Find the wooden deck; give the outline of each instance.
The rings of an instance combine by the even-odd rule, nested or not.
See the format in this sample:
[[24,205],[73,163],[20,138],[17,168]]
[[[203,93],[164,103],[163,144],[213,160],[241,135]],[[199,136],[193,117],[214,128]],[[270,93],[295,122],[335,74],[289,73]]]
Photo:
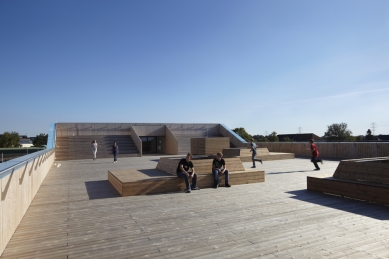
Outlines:
[[[266,182],[255,184],[234,186],[230,188],[206,189],[190,193],[173,193],[158,195],[120,197],[107,181],[107,171],[111,169],[138,168],[154,169],[159,157],[145,156],[144,157],[124,158],[114,165],[110,159],[66,161],[52,167],[21,223],[4,252],[2,258],[240,258],[389,258],[389,207],[313,192],[306,190],[306,176],[327,175],[335,170],[339,162],[335,161],[325,161],[321,171],[313,171],[313,166],[308,159],[269,161],[258,167],[266,171]],[[245,168],[252,165],[244,162]]]

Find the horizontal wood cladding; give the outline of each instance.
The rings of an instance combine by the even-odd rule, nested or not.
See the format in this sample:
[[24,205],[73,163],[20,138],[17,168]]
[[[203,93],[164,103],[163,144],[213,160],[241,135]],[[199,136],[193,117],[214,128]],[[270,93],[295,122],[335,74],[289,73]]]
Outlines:
[[389,205],[389,157],[379,157],[381,158],[367,159],[344,160],[340,162],[332,177],[323,178],[307,177],[307,189],[309,190],[327,193],[381,204]]
[[[350,142],[314,142],[318,148],[320,157],[340,159],[350,159],[367,158],[387,156],[389,153],[389,142],[372,142],[368,143]],[[310,143],[292,142],[258,142],[257,145],[261,148],[267,148],[271,152],[276,152],[293,153],[297,156],[311,156],[311,151],[306,149],[310,147]]]
[[228,137],[214,137],[210,138],[191,138],[191,153],[194,155],[214,155],[218,153],[223,151],[223,149],[231,147],[230,146],[230,138]]

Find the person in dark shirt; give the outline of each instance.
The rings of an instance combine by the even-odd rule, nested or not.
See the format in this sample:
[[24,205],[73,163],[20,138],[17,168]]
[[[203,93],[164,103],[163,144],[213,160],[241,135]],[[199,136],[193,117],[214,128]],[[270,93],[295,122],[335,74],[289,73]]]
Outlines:
[[319,152],[316,145],[315,146],[314,141],[312,138],[310,141],[310,149],[306,148],[309,150],[311,150],[312,153],[311,162],[314,164],[315,168],[314,170],[320,170],[320,169],[317,163],[320,162],[321,162],[322,165],[323,163],[322,159],[318,159]]
[[225,187],[231,187],[231,185],[229,183],[229,172],[226,168],[226,164],[224,159],[222,158],[223,154],[219,152],[216,157],[213,161],[212,164],[212,172],[214,176],[214,182],[215,180],[214,187],[214,188],[218,188],[219,184],[219,174],[221,175],[225,175]]
[[112,151],[114,158],[114,163],[118,162],[117,161],[117,154],[119,153],[119,149],[116,142],[115,141],[112,147]]
[[[197,174],[195,173],[194,166],[191,160],[192,160],[192,154],[188,153],[186,157],[186,158],[181,159],[179,163],[176,171],[179,178],[184,178],[186,185],[186,193],[190,193],[192,189],[193,190],[199,190],[201,189],[197,187]],[[192,184],[190,187],[190,177],[192,180]],[[189,169],[191,169],[191,172],[189,172]]]

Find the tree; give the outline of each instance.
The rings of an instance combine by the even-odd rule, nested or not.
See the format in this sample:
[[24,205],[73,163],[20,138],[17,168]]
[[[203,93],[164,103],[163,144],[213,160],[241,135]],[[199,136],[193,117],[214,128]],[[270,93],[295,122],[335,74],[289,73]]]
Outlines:
[[37,135],[33,142],[33,144],[35,147],[39,147],[46,146],[47,144],[48,134],[44,134],[42,133],[38,135]]
[[364,140],[363,139],[363,135],[357,135],[359,136],[355,136],[355,140],[358,141]]
[[19,143],[20,138],[18,133],[16,132],[4,132],[3,136],[0,139],[0,147],[6,148],[11,147],[20,147],[21,145]]
[[291,139],[289,137],[285,137],[283,138],[279,141],[287,142],[291,142]]
[[372,134],[372,133],[370,129],[368,129],[366,133],[367,133],[365,137],[365,140],[375,140],[375,138]]
[[279,140],[279,139],[276,132],[274,130],[272,133],[265,137],[270,141],[273,142],[278,142]]
[[236,128],[232,130],[232,131],[236,133],[245,140],[248,141],[250,141],[252,137],[250,134],[248,134],[244,128]]
[[352,141],[356,140],[352,137],[352,133],[347,127],[347,123],[342,123],[335,123],[331,125],[328,125],[328,128],[326,132],[325,133],[324,138],[328,141]]
[[252,136],[256,142],[269,142],[269,141],[265,136],[261,135],[255,135],[253,136]]

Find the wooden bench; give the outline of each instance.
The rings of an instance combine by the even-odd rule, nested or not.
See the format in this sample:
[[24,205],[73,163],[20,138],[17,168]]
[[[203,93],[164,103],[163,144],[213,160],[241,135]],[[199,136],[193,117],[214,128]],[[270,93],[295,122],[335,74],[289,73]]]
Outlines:
[[[133,169],[111,170],[108,171],[108,180],[114,188],[118,191],[121,196],[127,196],[162,193],[182,191],[186,190],[185,182],[183,179],[176,176],[176,171],[180,158],[174,157],[162,157],[160,160],[155,171],[160,172],[160,176],[147,177],[142,171],[141,169]],[[236,185],[263,182],[265,181],[265,175],[264,171],[251,169],[245,169],[239,158],[225,158],[226,164],[229,174],[229,181],[231,185]],[[212,188],[214,184],[214,181],[212,173],[212,158],[194,159],[192,160],[197,176],[197,186],[200,188]],[[225,177],[220,175],[220,186],[224,186]]]
[[307,177],[307,190],[322,192],[365,201],[372,202],[379,204],[389,205],[389,157],[378,157],[378,158],[344,160],[342,159],[332,177]]
[[[257,148],[257,153],[256,158],[265,161],[281,160],[286,159],[294,159],[295,157],[294,153],[287,153],[269,152],[267,148]],[[242,162],[251,162],[252,160],[252,154],[248,148],[244,149],[245,148],[224,148],[222,152],[225,158],[228,157],[238,157],[240,158]]]

